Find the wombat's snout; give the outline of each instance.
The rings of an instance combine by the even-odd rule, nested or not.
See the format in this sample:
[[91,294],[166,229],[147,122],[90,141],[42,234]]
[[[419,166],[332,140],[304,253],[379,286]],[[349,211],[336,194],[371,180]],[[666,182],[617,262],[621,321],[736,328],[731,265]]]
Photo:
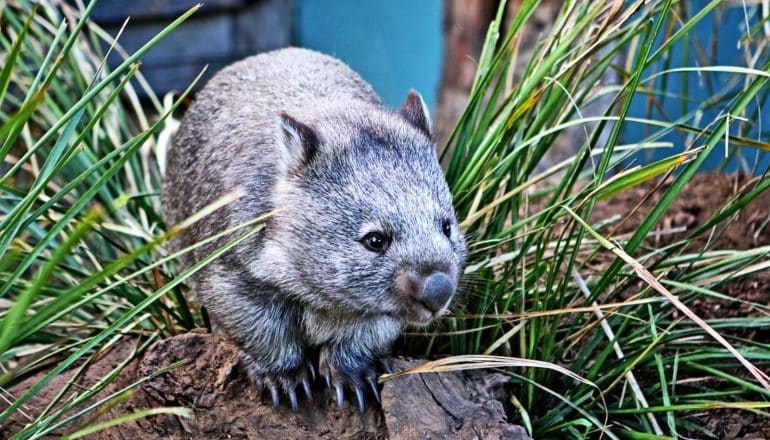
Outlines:
[[424,275],[411,272],[403,273],[397,277],[397,291],[406,301],[406,317],[409,322],[420,325],[426,324],[434,318],[443,314],[455,290],[455,284],[450,275],[442,271],[433,271]]
[[414,298],[435,314],[441,310],[447,303],[451,297],[454,291],[454,286],[449,276],[441,272],[437,272],[432,274],[425,279],[422,288]]

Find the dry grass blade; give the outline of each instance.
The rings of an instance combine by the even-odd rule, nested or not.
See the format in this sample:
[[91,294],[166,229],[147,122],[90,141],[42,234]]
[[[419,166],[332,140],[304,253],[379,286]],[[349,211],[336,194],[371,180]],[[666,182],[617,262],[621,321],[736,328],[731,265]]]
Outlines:
[[394,373],[381,375],[378,380],[381,383],[404,375],[413,374],[434,373],[489,368],[539,368],[552,370],[569,377],[577,381],[590,386],[600,391],[598,386],[568,369],[553,363],[542,361],[501,356],[481,355],[460,355],[458,356],[451,356],[432,361],[428,361],[416,366]]
[[504,319],[510,322],[532,318],[570,314],[583,313],[596,313],[603,310],[611,309],[609,313],[613,313],[623,307],[628,307],[655,303],[666,302],[668,298],[662,297],[649,297],[651,298],[631,299],[625,301],[600,304],[592,304],[587,306],[571,307],[549,310],[529,312],[502,314],[486,314],[482,315],[470,314],[455,314],[447,315],[453,318],[463,319],[484,318],[482,317],[491,318]]
[[[616,339],[615,333],[609,324],[603,311],[597,307],[594,313],[599,321],[601,327],[606,335],[608,340],[612,345],[617,358],[621,360],[625,358],[622,348]],[[648,408],[650,406],[635,376],[632,371],[628,371],[625,376],[639,405],[644,408]],[[586,298],[590,298],[591,294],[588,288],[586,281],[582,278],[577,269],[573,267],[572,274],[578,286]],[[663,433],[657,421],[651,413],[647,415],[650,424],[654,430],[656,435],[662,435]],[[597,302],[593,302],[592,306],[598,306]]]
[[562,206],[566,211],[606,248],[619,257],[634,270],[637,275],[655,290],[668,299],[670,303],[700,327],[733,355],[766,390],[770,391],[770,377],[747,359],[718,332],[683,303],[667,289],[642,265],[618,246],[603,237],[594,230],[578,215],[568,207]]

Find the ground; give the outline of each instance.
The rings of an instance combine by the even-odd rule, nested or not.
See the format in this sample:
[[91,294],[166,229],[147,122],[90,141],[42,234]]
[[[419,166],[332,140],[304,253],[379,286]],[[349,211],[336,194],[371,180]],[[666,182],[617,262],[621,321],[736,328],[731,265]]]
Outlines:
[[[671,243],[686,236],[688,232],[701,225],[737,192],[742,194],[752,189],[755,181],[745,176],[736,174],[728,175],[710,172],[697,174],[673,203],[662,219],[654,235],[647,242],[658,247]],[[722,249],[743,250],[770,245],[770,191],[765,191],[740,211],[740,216],[726,220],[713,229],[713,233],[707,232],[692,242],[686,250],[687,253],[695,253],[705,248],[707,243],[712,250]],[[662,197],[673,179],[657,181],[635,187],[597,205],[592,219],[605,219],[615,215],[631,214],[613,233],[617,235],[633,233],[643,220]],[[770,271],[764,270],[718,286],[720,292],[733,298],[770,306]],[[762,312],[744,303],[701,296],[688,305],[702,318],[722,318],[740,316],[758,316]],[[605,268],[604,261],[596,261],[594,266],[599,272]],[[765,341],[770,340],[770,331],[765,331],[761,338]]]
[[[303,401],[299,413],[292,413],[286,406],[274,411],[266,396],[259,396],[255,387],[249,383],[239,365],[237,348],[223,336],[198,330],[156,342],[146,351],[141,360],[129,364],[117,381],[100,394],[105,396],[138,379],[148,377],[161,368],[184,359],[186,363],[137,387],[130,397],[112,408],[98,420],[105,420],[143,409],[165,406],[184,406],[193,410],[194,417],[189,419],[168,415],[154,416],[123,424],[100,432],[90,437],[97,439],[186,439],[190,438],[267,439],[433,439],[437,438],[525,440],[529,438],[523,428],[507,423],[502,404],[494,398],[495,388],[501,385],[503,376],[467,375],[461,373],[412,375],[397,378],[383,385],[381,409],[372,401],[363,416],[349,402],[337,409],[330,396],[317,385],[313,406]],[[135,341],[126,340],[107,351],[80,376],[77,383],[88,387],[131,354]],[[59,377],[26,405],[27,413],[35,414],[72,377],[71,373]],[[23,427],[24,420],[19,416],[0,430],[1,439]],[[10,390],[15,394],[32,385],[39,376],[27,379]],[[396,359],[394,368],[403,369],[416,362]],[[56,437],[74,429],[70,426],[52,435]],[[96,419],[85,418],[80,424],[88,424]]]
[[[708,172],[695,175],[665,214],[657,229],[658,233],[649,238],[648,243],[658,246],[666,245],[686,236],[687,232],[670,232],[684,227],[689,231],[702,225],[736,193],[743,194],[751,190],[756,181],[744,175]],[[729,249],[744,250],[770,245],[770,191],[765,191],[740,211],[740,215],[718,224],[711,233],[707,233],[692,242],[685,252],[694,253],[703,249],[708,242],[710,249]],[[760,309],[748,303],[770,306],[770,271],[764,270],[719,285],[715,289],[731,298],[745,301],[724,300],[706,296],[696,298],[687,305],[700,317],[706,319],[759,316],[767,316],[767,310]],[[632,234],[659,200],[673,180],[669,179],[637,186],[597,205],[592,219],[605,219],[613,215],[623,215],[631,213],[615,233],[620,234]],[[770,438],[770,418],[746,411],[725,409],[712,411],[692,413],[687,416],[698,425],[705,427],[722,439],[756,440]],[[739,335],[757,342],[770,343],[770,328],[748,330]],[[603,271],[611,255],[605,254],[597,258],[593,265],[597,272]],[[741,376],[745,371],[738,369],[732,373]],[[751,377],[746,375],[745,380],[752,381]]]
[[[313,408],[304,407],[297,415],[284,408],[275,411],[246,379],[238,363],[237,349],[223,337],[198,330],[156,342],[137,360],[129,364],[117,381],[100,395],[105,396],[176,361],[186,359],[186,363],[137,387],[131,396],[100,416],[101,420],[146,408],[161,406],[183,406],[193,409],[195,417],[191,419],[162,415],[129,423],[103,431],[92,437],[97,439],[210,438],[428,439],[433,438],[495,439],[528,439],[523,428],[508,423],[500,398],[503,376],[488,372],[413,375],[397,378],[384,384],[381,409],[371,402],[363,418],[349,403],[340,409],[317,386]],[[737,189],[743,188],[750,180],[741,175],[698,174],[662,219],[658,234],[648,238],[651,243],[659,245],[672,242],[686,232],[670,232],[679,228],[691,229],[702,224]],[[740,217],[718,227],[712,237],[712,249],[747,249],[770,244],[770,232],[766,226],[770,217],[770,192],[765,192],[742,210]],[[632,233],[671,181],[665,181],[653,192],[659,183],[641,185],[597,205],[593,219],[604,219],[616,214],[630,214],[612,235]],[[690,415],[693,420],[725,439],[748,439],[770,438],[770,424],[767,419],[747,412],[722,410]],[[770,307],[770,273],[762,271],[719,287],[721,292],[734,297]],[[106,352],[77,379],[79,387],[89,387],[132,353],[136,341],[127,338]],[[758,316],[765,312],[745,303],[700,297],[689,305],[703,318]],[[47,400],[71,380],[73,371],[59,377],[26,405],[25,409],[32,414],[45,407]],[[26,421],[19,414],[16,419],[0,428],[0,438],[19,430]],[[12,386],[10,391],[16,396],[40,378],[39,374]],[[770,341],[770,328],[741,335],[760,341]],[[589,269],[602,271],[610,255],[601,254],[589,265]],[[694,241],[688,252],[702,249],[708,237]],[[406,367],[410,362],[397,359],[397,367]],[[67,426],[55,436],[72,431],[73,426]],[[80,424],[94,423],[95,418],[84,418]]]

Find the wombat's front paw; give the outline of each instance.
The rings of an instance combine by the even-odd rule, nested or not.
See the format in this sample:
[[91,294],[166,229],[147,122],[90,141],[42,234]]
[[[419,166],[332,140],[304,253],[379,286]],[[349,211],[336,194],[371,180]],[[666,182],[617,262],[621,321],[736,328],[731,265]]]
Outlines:
[[347,387],[355,393],[358,407],[362,414],[365,410],[365,389],[369,388],[376,401],[380,402],[379,388],[376,379],[379,374],[389,370],[385,360],[372,360],[368,358],[352,355],[341,348],[323,348],[320,353],[319,360],[319,373],[324,378],[329,389],[335,391],[338,406],[342,408],[344,401],[344,388]]
[[280,395],[282,393],[288,397],[292,411],[297,412],[298,408],[297,388],[301,386],[307,399],[308,403],[312,403],[312,391],[310,383],[310,378],[315,379],[315,371],[312,364],[308,363],[279,370],[269,369],[262,368],[261,364],[255,361],[248,355],[244,353],[242,357],[249,378],[258,388],[260,395],[267,389],[270,393],[273,406],[276,410],[280,404]]

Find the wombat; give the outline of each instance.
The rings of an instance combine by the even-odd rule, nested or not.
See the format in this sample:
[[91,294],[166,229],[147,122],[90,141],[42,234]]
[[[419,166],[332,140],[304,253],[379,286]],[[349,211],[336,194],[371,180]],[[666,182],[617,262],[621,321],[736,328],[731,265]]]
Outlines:
[[[342,62],[311,50],[288,48],[246,58],[221,70],[204,87],[186,113],[168,154],[162,205],[166,223],[173,226],[228,192],[238,189],[245,195],[186,229],[173,246],[180,249],[270,212],[262,229],[191,276],[191,287],[215,324],[241,346],[246,373],[261,389],[268,388],[276,408],[281,392],[289,398],[292,409],[297,410],[297,386],[311,399],[310,378],[315,377],[316,366],[342,406],[345,387],[353,391],[363,412],[366,387],[379,400],[376,380],[392,343],[406,325],[424,326],[446,312],[464,265],[467,247],[452,208],[452,198],[438,162],[429,116],[420,94],[411,90],[399,110],[386,109],[370,85]],[[185,254],[181,262],[183,268],[195,263],[234,236],[229,236]]]

